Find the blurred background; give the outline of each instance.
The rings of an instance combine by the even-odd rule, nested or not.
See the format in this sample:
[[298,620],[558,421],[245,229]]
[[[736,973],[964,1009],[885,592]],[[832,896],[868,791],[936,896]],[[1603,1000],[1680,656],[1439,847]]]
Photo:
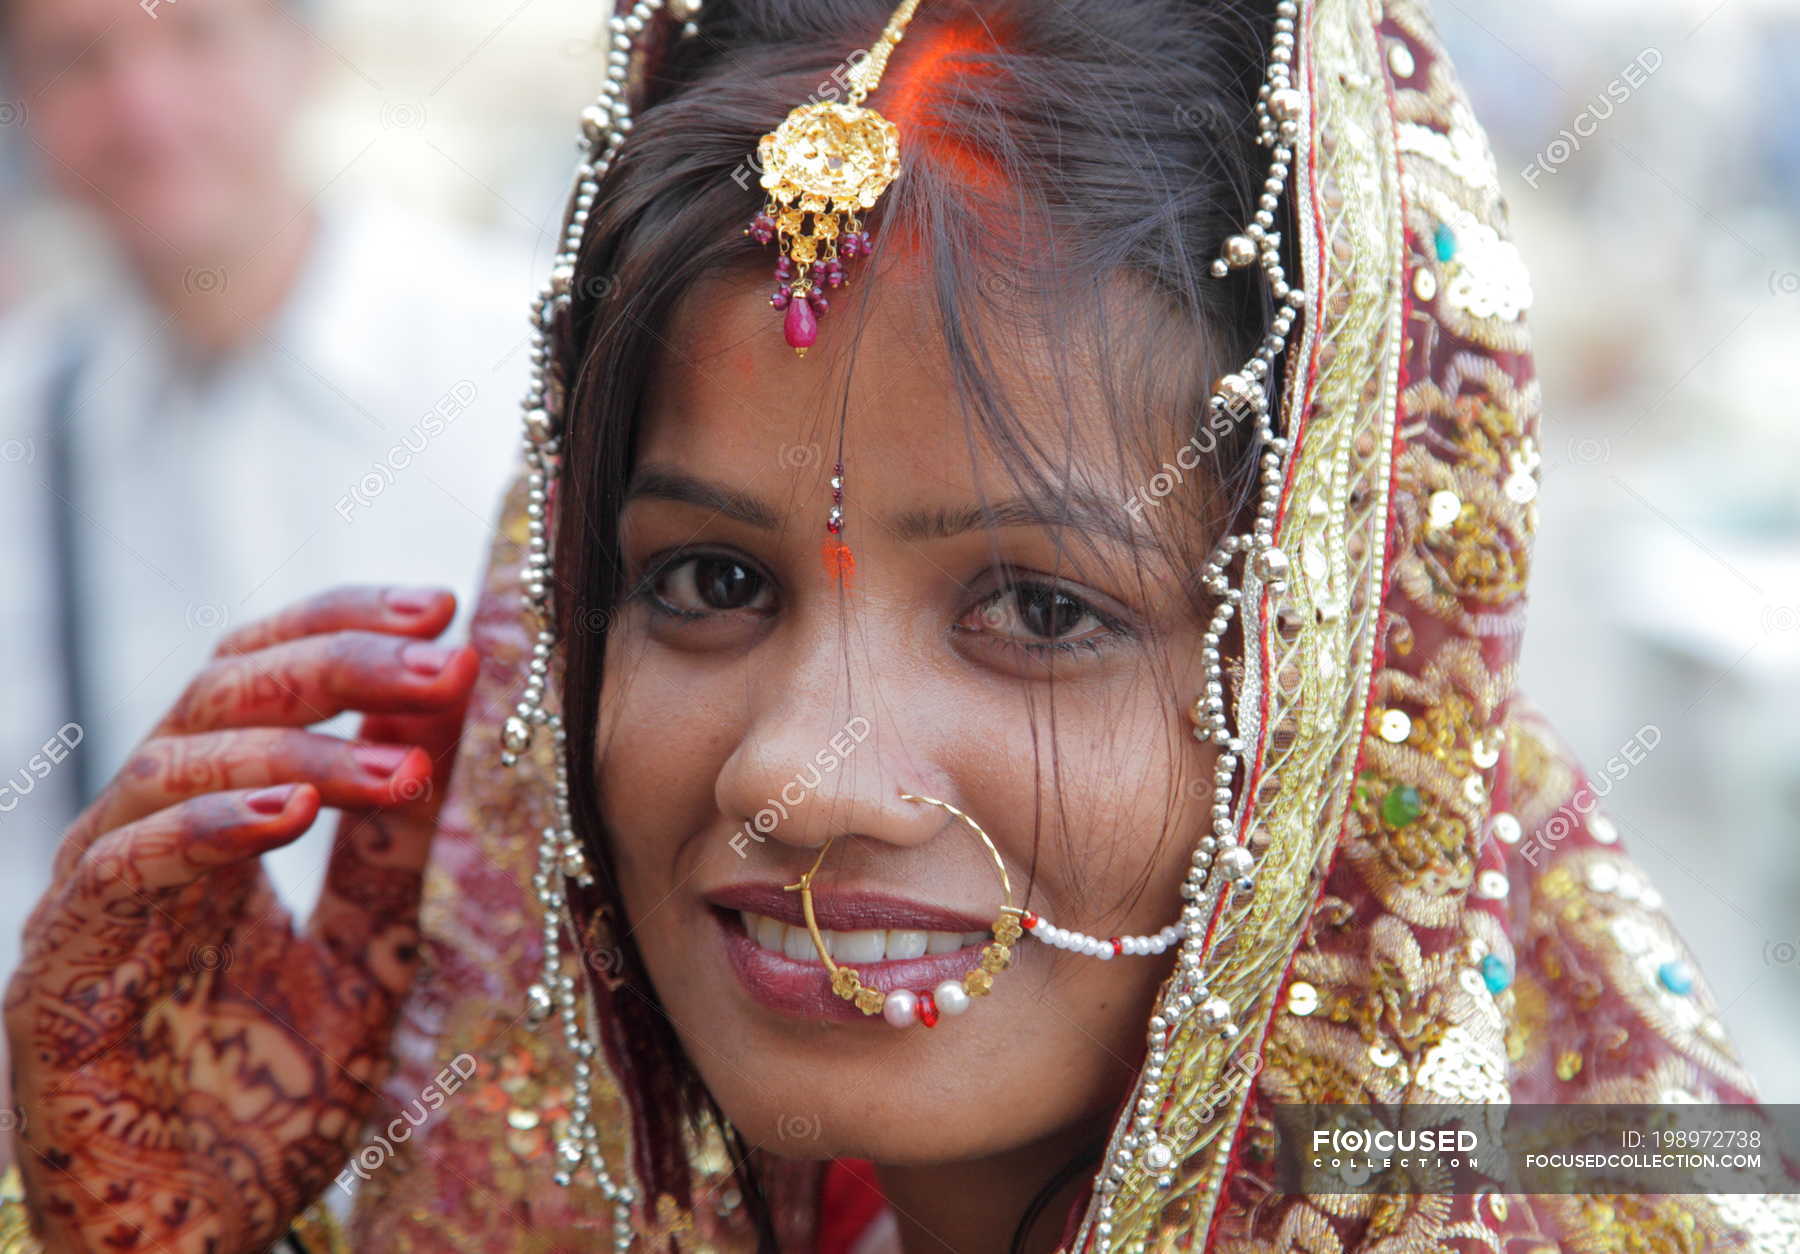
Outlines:
[[[16,963],[19,929],[77,797],[103,784],[228,629],[346,580],[448,583],[469,601],[514,447],[514,411],[527,379],[527,306],[547,270],[574,154],[575,116],[598,85],[605,5],[582,0],[0,0],[0,532],[16,539],[1,602],[0,973]],[[1522,684],[1580,753],[1626,843],[1658,883],[1768,1101],[1800,1102],[1792,1042],[1800,1023],[1800,530],[1800,373],[1800,7],[1791,0],[1438,0],[1437,17],[1495,149],[1535,291],[1530,313],[1545,397],[1545,480]],[[281,892],[303,910],[316,889],[328,836],[323,827],[275,858]],[[1618,778],[1600,769],[1633,740],[1656,747]]]

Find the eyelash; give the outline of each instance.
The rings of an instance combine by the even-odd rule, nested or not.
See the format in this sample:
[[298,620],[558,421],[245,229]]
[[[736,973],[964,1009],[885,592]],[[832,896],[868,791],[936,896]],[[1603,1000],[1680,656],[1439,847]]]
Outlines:
[[[1091,601],[1066,590],[1062,585],[1039,579],[1020,578],[1006,582],[962,614],[952,630],[983,637],[992,646],[1018,651],[1036,657],[1085,653],[1096,655],[1136,634],[1128,624],[1096,607]],[[1105,630],[1106,636],[1066,640],[1028,641],[963,626],[961,620],[999,600],[1028,591],[1057,592],[1080,605],[1084,616],[1092,616]],[[728,610],[692,611],[671,604],[656,592],[657,583],[684,564],[712,557],[739,563],[771,586],[775,580],[754,563],[737,554],[708,550],[679,550],[652,555],[626,600],[643,604],[654,613],[665,618],[685,622],[696,622],[732,612]]]
[[970,614],[1009,596],[1015,596],[1024,591],[1040,590],[1055,593],[1059,592],[1082,607],[1084,617],[1091,615],[1107,632],[1106,638],[1088,637],[1072,640],[1027,641],[963,627],[958,623],[956,630],[984,637],[995,646],[1020,651],[1036,657],[1058,654],[1067,655],[1083,652],[1098,654],[1135,634],[1129,625],[1102,611],[1088,600],[1065,590],[1060,585],[1036,579],[1021,578],[1004,584],[972,607]]
[[643,604],[654,613],[666,618],[686,622],[705,620],[730,611],[714,610],[695,611],[683,609],[668,602],[656,592],[656,586],[666,576],[687,563],[712,558],[738,563],[768,584],[774,584],[772,578],[754,563],[735,554],[705,549],[701,550],[676,550],[655,554],[646,562],[644,572],[637,580],[626,600]]

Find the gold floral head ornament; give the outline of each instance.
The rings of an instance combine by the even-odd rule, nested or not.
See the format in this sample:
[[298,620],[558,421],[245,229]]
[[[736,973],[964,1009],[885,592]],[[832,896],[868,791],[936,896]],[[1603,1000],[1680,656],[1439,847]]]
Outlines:
[[762,136],[757,150],[767,202],[744,232],[761,245],[776,240],[780,254],[774,272],[779,286],[770,298],[771,307],[784,312],[785,339],[799,357],[817,340],[818,321],[831,307],[826,292],[848,281],[843,261],[870,255],[872,243],[860,215],[873,207],[900,170],[898,127],[875,110],[862,107],[864,99],[878,86],[890,56],[918,5],[918,0],[902,0],[870,52],[848,71],[850,88],[846,101],[814,102],[794,108],[775,131]]

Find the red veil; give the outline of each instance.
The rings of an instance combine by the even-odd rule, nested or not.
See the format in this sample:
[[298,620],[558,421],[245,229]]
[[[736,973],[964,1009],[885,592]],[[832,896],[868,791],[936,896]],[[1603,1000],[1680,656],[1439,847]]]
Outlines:
[[[1507,229],[1495,163],[1443,50],[1416,0],[1311,0],[1301,5],[1296,66],[1310,111],[1294,164],[1295,237],[1308,305],[1290,345],[1280,428],[1295,441],[1276,534],[1297,569],[1289,596],[1264,598],[1247,618],[1235,694],[1250,748],[1247,838],[1262,863],[1255,890],[1236,903],[1217,979],[1245,1029],[1234,1041],[1173,1027],[1156,1131],[1177,1164],[1167,1189],[1136,1172],[1099,1189],[1068,1227],[1068,1248],[1365,1251],[1800,1249],[1795,1200],[1688,1196],[1312,1195],[1279,1192],[1268,1148],[1277,1102],[1749,1102],[1754,1097],[1691,958],[1568,754],[1514,690],[1539,478],[1539,397],[1524,323],[1531,285]],[[497,1254],[600,1248],[613,1234],[612,1208],[591,1187],[553,1185],[551,1163],[573,1063],[559,1035],[527,1026],[524,994],[537,975],[540,924],[531,884],[536,836],[550,821],[546,774],[502,768],[499,739],[530,653],[517,595],[526,524],[521,486],[500,517],[474,630],[485,668],[425,888],[426,961],[396,1037],[392,1100],[403,1105],[455,1057],[476,1060],[470,1084],[362,1185],[351,1227],[356,1249]],[[604,1061],[594,1100],[609,1164],[640,1196],[628,1218],[642,1249],[751,1249],[738,1188],[716,1129],[677,1145],[649,1143],[640,1113],[673,1101],[665,1071],[635,1043],[621,942],[605,912],[578,898],[565,952],[579,953]],[[810,1249],[819,1225],[820,1166],[769,1162],[764,1173],[786,1249]],[[640,61],[673,32],[660,16],[637,42]]]

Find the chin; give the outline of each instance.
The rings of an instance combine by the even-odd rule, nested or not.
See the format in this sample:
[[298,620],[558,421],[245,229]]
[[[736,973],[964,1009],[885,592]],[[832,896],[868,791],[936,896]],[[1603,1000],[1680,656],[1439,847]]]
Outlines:
[[803,1160],[858,1158],[896,1167],[925,1166],[976,1159],[1010,1149],[1056,1130],[1018,1119],[1022,1111],[969,1110],[966,1099],[950,1097],[930,1084],[894,1083],[890,1072],[878,1066],[872,1073],[864,1060],[846,1060],[846,1064],[821,1070],[792,1064],[770,1069],[770,1085],[703,1067],[701,1075],[726,1117],[750,1145],[778,1157]]
[[[725,1117],[757,1150],[792,1159],[861,1158],[894,1167],[963,1162],[1070,1137],[1101,1136],[1128,1091],[1144,1048],[1143,1025],[1168,962],[1094,963],[1027,939],[1013,945],[1010,964],[992,978],[991,991],[940,1015],[934,1026],[863,1013],[833,992],[829,975],[799,912],[797,894],[785,891],[778,875],[756,880],[740,877],[708,887],[673,875],[639,883],[629,866],[623,876],[634,938],[659,1001],[700,1079]],[[979,966],[993,920],[984,913],[857,887],[823,894],[814,901],[818,924],[834,958],[880,992],[933,990]]]
[[[713,913],[704,927],[682,927],[668,910],[669,920],[649,919],[637,936],[653,982],[690,1060],[724,1115],[754,1148],[791,1159],[863,1158],[894,1167],[950,1163],[1001,1153],[1109,1116],[1129,1080],[1129,1041],[1102,1043],[1098,1034],[1075,1023],[1076,1016],[1046,1006],[1049,954],[1026,947],[988,995],[934,1027],[896,1028],[833,997],[823,968],[747,953],[743,923]],[[869,980],[881,979],[879,962],[860,968]]]

